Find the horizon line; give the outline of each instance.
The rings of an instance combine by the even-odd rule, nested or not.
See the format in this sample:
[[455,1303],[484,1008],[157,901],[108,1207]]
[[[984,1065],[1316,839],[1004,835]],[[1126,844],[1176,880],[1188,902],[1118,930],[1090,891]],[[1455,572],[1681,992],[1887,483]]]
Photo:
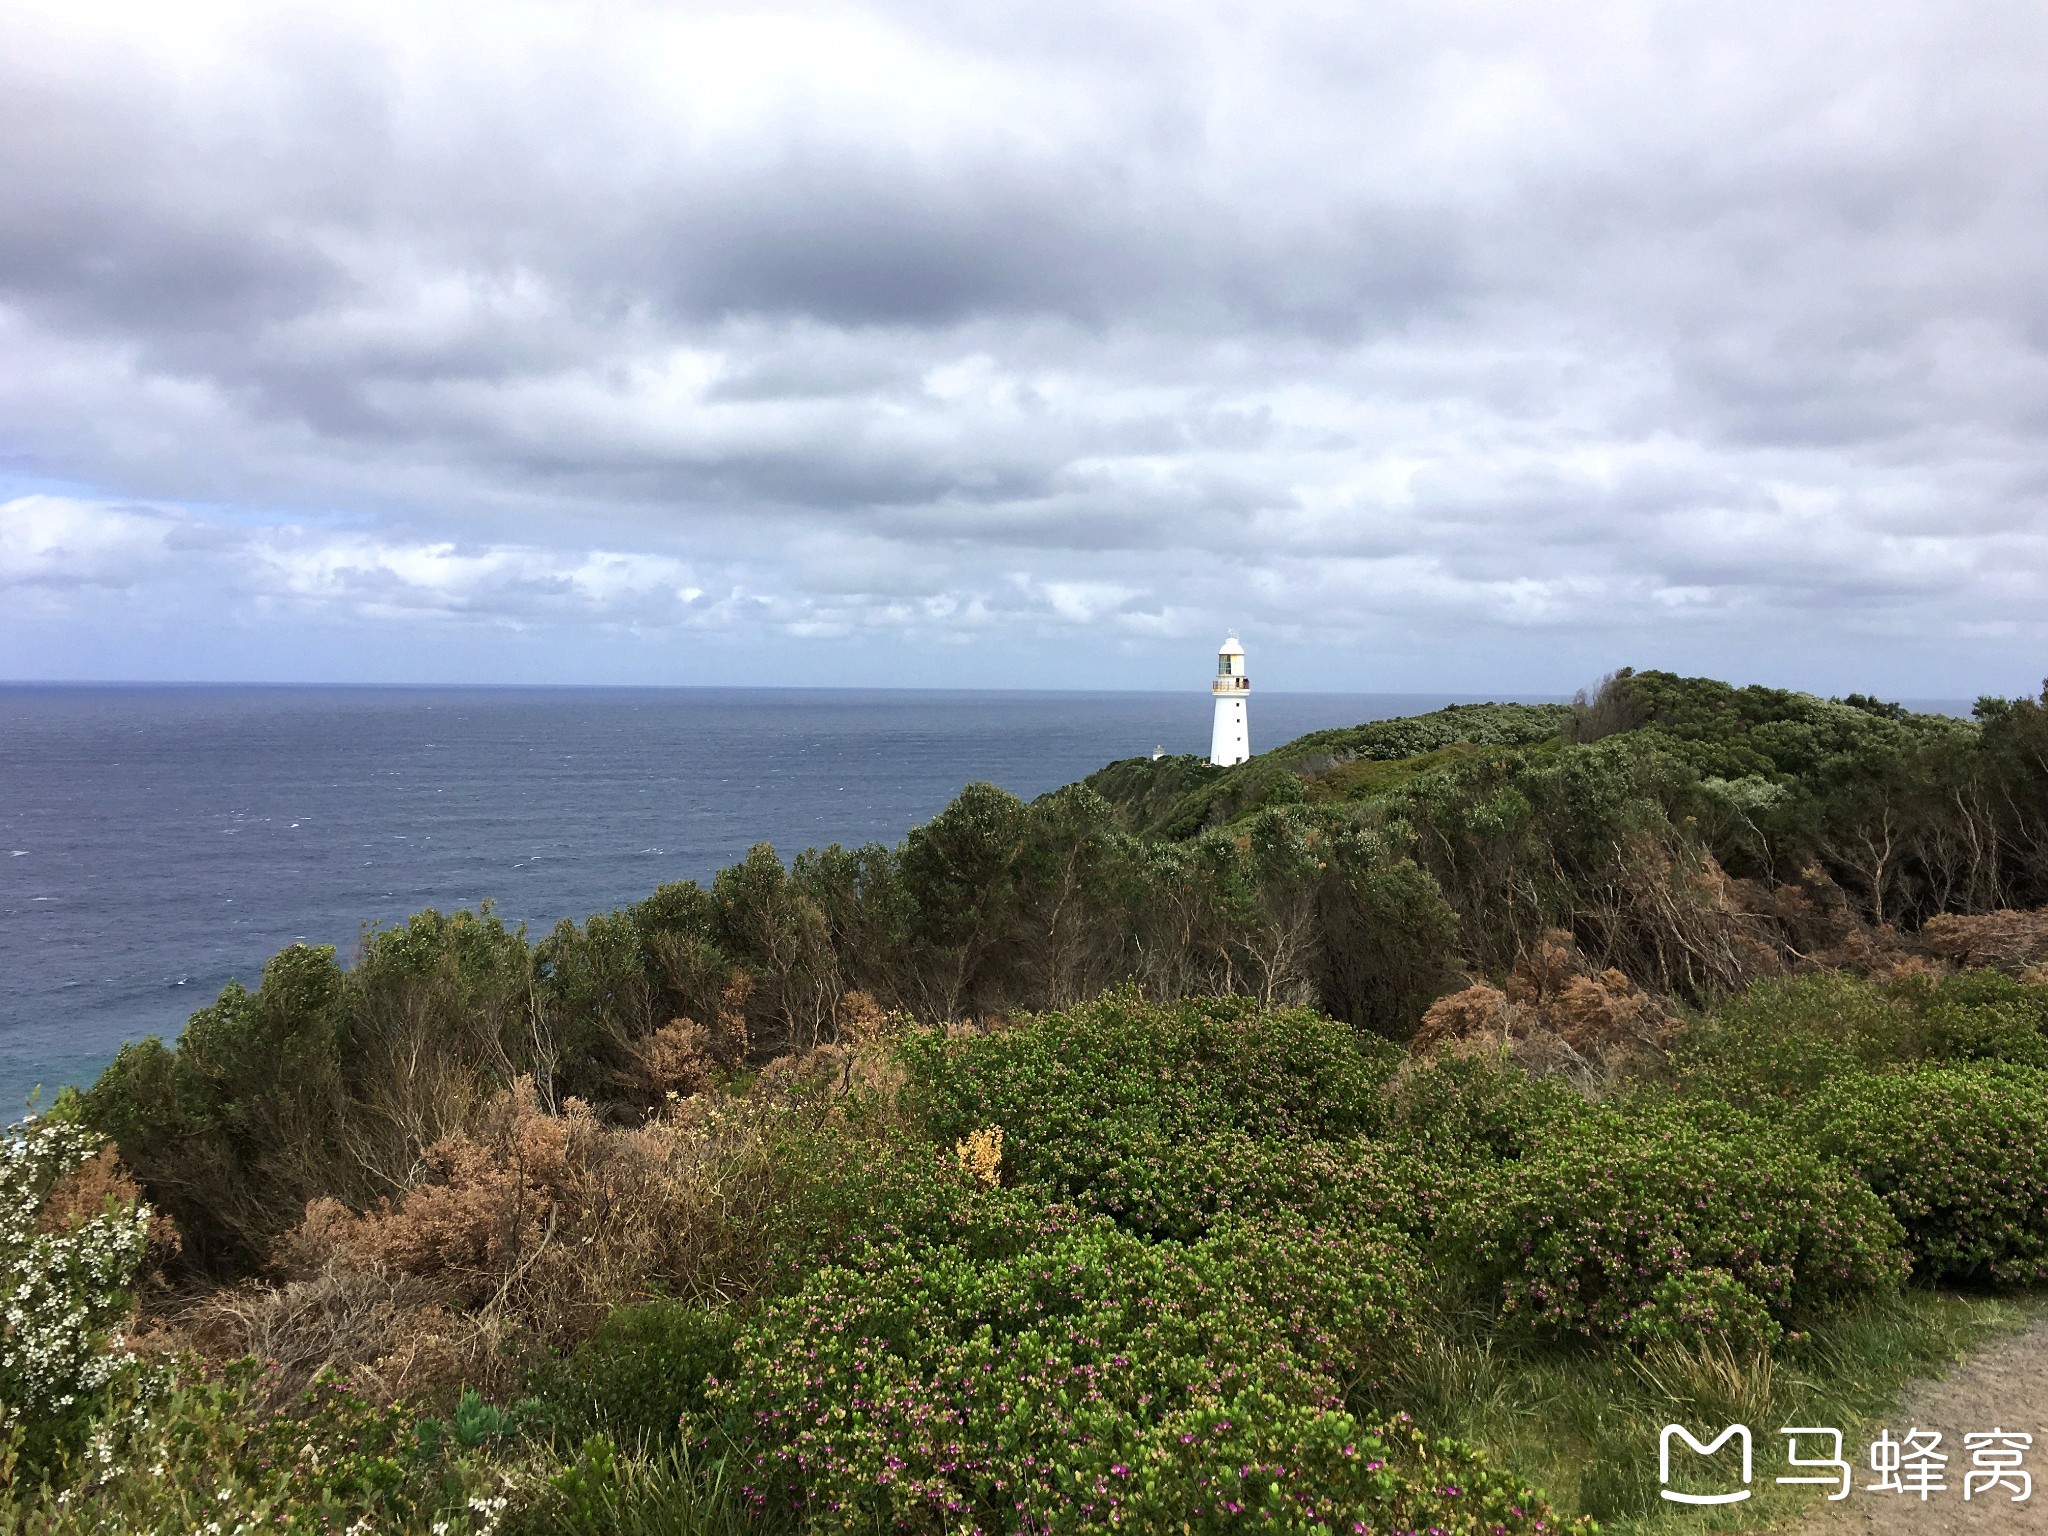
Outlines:
[[[997,685],[978,686],[906,684],[786,683],[515,682],[436,681],[432,682],[214,679],[82,679],[0,678],[0,688],[147,688],[326,689],[554,691],[602,690],[655,692],[780,691],[1177,695],[1183,692],[1205,699],[1209,696],[1206,678],[1186,687],[1119,688],[1101,687],[1038,688]],[[1569,702],[1573,694],[1527,691],[1505,694],[1414,687],[1381,689],[1309,689],[1268,686],[1252,692],[1291,697],[1445,697],[1476,700],[1499,699],[1509,702]]]

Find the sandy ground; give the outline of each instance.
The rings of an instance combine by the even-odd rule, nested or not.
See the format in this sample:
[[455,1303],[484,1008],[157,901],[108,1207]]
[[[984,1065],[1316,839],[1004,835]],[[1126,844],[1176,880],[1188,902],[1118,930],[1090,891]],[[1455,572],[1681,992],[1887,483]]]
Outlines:
[[[2021,1332],[1994,1342],[1957,1364],[1947,1376],[1919,1384],[1884,1422],[1894,1440],[1903,1442],[1909,1429],[1939,1430],[1944,1438],[1934,1449],[1949,1456],[1944,1471],[1948,1491],[1931,1493],[1924,1502],[1916,1495],[1864,1490],[1876,1477],[1867,1467],[1866,1444],[1852,1441],[1845,1454],[1859,1466],[1854,1491],[1842,1502],[1826,1505],[1795,1528],[1796,1536],[1969,1536],[1979,1532],[2011,1536],[2048,1536],[2048,1316]],[[1963,1497],[1964,1473],[1971,1468],[1971,1456],[1962,1436],[1995,1428],[2028,1433],[2035,1437],[2023,1464],[2036,1483],[2030,1499],[2011,1503],[2011,1490],[1975,1491],[1967,1502]]]

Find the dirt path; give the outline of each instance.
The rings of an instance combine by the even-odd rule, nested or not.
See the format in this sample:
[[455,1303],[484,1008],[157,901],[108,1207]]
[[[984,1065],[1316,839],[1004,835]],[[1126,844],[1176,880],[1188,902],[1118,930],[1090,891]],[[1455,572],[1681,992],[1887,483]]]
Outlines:
[[[1943,1437],[1936,1450],[1949,1456],[1943,1472],[1947,1491],[1931,1493],[1924,1502],[1916,1495],[1865,1490],[1876,1478],[1868,1469],[1865,1443],[1853,1444],[1846,1453],[1859,1464],[1853,1492],[1842,1502],[1825,1506],[1794,1529],[1799,1536],[2048,1536],[2048,1317],[2041,1317],[2022,1332],[1996,1340],[1956,1365],[1947,1376],[1919,1384],[1884,1422],[1894,1440],[1903,1442],[1909,1429],[1938,1430]],[[1963,1435],[1997,1428],[2033,1435],[2023,1466],[2035,1479],[2031,1498],[2011,1503],[2012,1490],[1974,1491],[1968,1502],[1963,1499],[1964,1474],[1971,1468],[1971,1452],[1964,1446]]]

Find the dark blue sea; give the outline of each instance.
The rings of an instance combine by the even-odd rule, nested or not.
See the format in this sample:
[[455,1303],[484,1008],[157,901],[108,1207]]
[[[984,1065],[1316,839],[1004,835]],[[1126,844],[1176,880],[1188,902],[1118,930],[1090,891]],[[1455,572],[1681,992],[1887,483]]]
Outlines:
[[[1029,797],[1079,778],[1109,760],[1152,752],[1207,752],[1211,705],[1206,690],[1159,694],[890,691],[185,687],[0,685],[0,1120],[13,1118],[33,1085],[91,1081],[124,1039],[173,1035],[232,978],[253,985],[267,956],[296,939],[352,951],[365,924],[396,924],[418,909],[470,907],[487,898],[532,933],[634,901],[669,879],[708,877],[764,839],[786,854],[827,843],[895,842],[976,778]],[[1271,747],[1306,731],[1436,708],[1451,696],[1256,694],[1252,707],[1253,747]]]

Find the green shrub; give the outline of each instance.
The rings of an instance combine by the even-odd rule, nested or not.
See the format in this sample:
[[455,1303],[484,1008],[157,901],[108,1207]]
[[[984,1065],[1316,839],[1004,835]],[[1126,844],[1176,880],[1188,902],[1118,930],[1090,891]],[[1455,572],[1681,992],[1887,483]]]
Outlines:
[[[1313,1221],[1422,1230],[1424,1218],[1416,1194],[1424,1182],[1399,1151],[1363,1141],[1263,1140],[1236,1130],[1177,1138],[1157,1132],[1110,1126],[1096,1145],[1061,1149],[1054,1189],[1082,1211],[1105,1215],[1139,1236],[1193,1241],[1233,1214],[1253,1219],[1285,1211]],[[1025,1168],[1044,1167],[1044,1160],[1018,1160]]]
[[659,1301],[615,1309],[596,1334],[565,1358],[539,1365],[529,1376],[526,1416],[572,1443],[599,1432],[627,1446],[672,1444],[679,1439],[682,1417],[703,1412],[706,1379],[729,1372],[737,1325],[728,1314],[674,1301]]
[[483,1536],[507,1507],[502,1475],[483,1452],[472,1454],[452,1435],[422,1435],[412,1416],[396,1406],[376,1407],[332,1382],[323,1382],[281,1411],[267,1405],[271,1382],[248,1360],[209,1374],[189,1360],[111,1414],[80,1456],[38,1482],[18,1481],[12,1491],[14,1528],[65,1536],[154,1536],[174,1532],[272,1532],[316,1536],[347,1530],[443,1531],[449,1536]]
[[2048,987],[1977,969],[1942,978],[1908,977],[1884,983],[1836,971],[1758,981],[1713,1016],[1692,1022],[1679,1042],[1674,1061],[1680,1077],[1692,1090],[1756,1108],[1770,1108],[1802,1100],[1840,1076],[1918,1061],[1996,1061],[2048,1068]]
[[552,1475],[539,1502],[546,1511],[549,1530],[595,1532],[602,1529],[607,1516],[613,1512],[623,1477],[616,1446],[608,1436],[594,1433],[581,1440],[572,1459]]
[[1963,971],[1931,983],[1908,984],[1899,990],[1914,1004],[1920,1015],[1925,1054],[1930,1059],[1955,1062],[1985,1060],[2048,1068],[2048,985],[2030,984],[1992,970]]
[[670,1446],[644,1454],[623,1453],[604,1435],[592,1435],[579,1444],[561,1465],[549,1469],[542,1463],[543,1477],[523,1479],[518,1507],[509,1512],[500,1536],[726,1536],[761,1535],[761,1525],[750,1519],[735,1497],[721,1460],[694,1458],[684,1446]]
[[1358,829],[1325,841],[1321,852],[1325,875],[1317,903],[1324,933],[1316,983],[1322,1009],[1373,1035],[1396,1041],[1410,1040],[1431,1003],[1459,982],[1460,920],[1433,876],[1412,858],[1405,839],[1387,829]]
[[1345,1025],[1306,1008],[1267,1008],[1247,997],[1208,997],[1154,1004],[1127,988],[1068,1010],[1034,1016],[1009,1028],[958,1038],[927,1031],[905,1045],[917,1098],[941,1141],[991,1123],[1002,1124],[1013,1146],[1084,1141],[1101,1122],[1118,1120],[1180,1134],[1235,1128],[1266,1136],[1342,1136],[1376,1129],[1380,1120],[1380,1089],[1399,1057],[1385,1042],[1363,1042]]
[[772,1153],[779,1178],[778,1198],[764,1215],[768,1284],[777,1289],[796,1289],[811,1271],[867,1245],[923,1240],[957,1247],[979,1258],[1016,1255],[1074,1220],[1074,1210],[1048,1202],[1042,1189],[986,1188],[965,1172],[953,1150],[906,1138],[876,1140],[834,1125],[790,1122],[779,1127]]
[[1447,1212],[1465,1198],[1476,1174],[1499,1163],[1520,1160],[1589,1112],[1586,1101],[1560,1079],[1536,1078],[1509,1062],[1490,1057],[1470,1057],[1445,1052],[1408,1065],[1391,1083],[1387,1096],[1389,1144],[1379,1148],[1378,1171],[1383,1181],[1383,1219],[1426,1241],[1432,1239]]
[[230,981],[215,1003],[193,1014],[174,1050],[153,1036],[125,1045],[83,1098],[87,1121],[118,1144],[121,1156],[156,1201],[174,1217],[194,1261],[256,1267],[271,1242],[299,1218],[309,1200],[348,1185],[337,1173],[333,1136],[343,1117],[344,1093],[338,1048],[347,984],[332,947],[294,944],[269,959],[256,992]]
[[1668,1274],[1655,1285],[1648,1298],[1628,1320],[1622,1337],[1630,1344],[1644,1349],[1666,1344],[1689,1348],[1712,1343],[1724,1345],[1732,1356],[1741,1357],[1769,1349],[1783,1334],[1763,1297],[1728,1270],[1711,1266]]
[[1515,1065],[1498,1059],[1458,1055],[1447,1051],[1403,1069],[1390,1086],[1387,1097],[1388,1129],[1396,1138],[1432,1160],[1448,1164],[1518,1160],[1581,1117],[1587,1104],[1569,1085],[1557,1078],[1534,1078]]
[[1307,1009],[1266,1009],[1249,999],[1221,997],[1155,1005],[1126,990],[1071,1010],[1034,1017],[1006,1030],[959,1039],[927,1031],[903,1047],[912,1082],[909,1099],[942,1145],[990,1125],[1003,1128],[1005,1180],[1046,1184],[1058,1197],[1113,1215],[1137,1232],[1190,1237],[1223,1211],[1263,1203],[1292,1204],[1286,1190],[1308,1190],[1341,1156],[1308,1147],[1316,1140],[1348,1140],[1382,1123],[1380,1089],[1396,1058],[1391,1046],[1361,1042],[1348,1027]]
[[1716,1096],[1735,1104],[1765,1108],[1802,1098],[1838,1074],[1893,1062],[1918,1053],[1918,1031],[1912,1007],[1874,982],[1845,973],[1822,972],[1809,975],[1759,980],[1711,1016],[1693,1021],[1681,1036],[1674,1054],[1674,1068],[1690,1091]]
[[[1475,1172],[1444,1220],[1441,1237],[1445,1261],[1491,1297],[1505,1326],[1541,1337],[1606,1341],[1665,1336],[1765,1333],[1817,1316],[1903,1280],[1907,1269],[1899,1225],[1866,1186],[1757,1123],[1710,1131],[1691,1121],[1685,1103],[1643,1101],[1627,1112],[1603,1108],[1564,1128],[1526,1157]],[[1768,1315],[1769,1327],[1729,1287],[1743,1288]],[[1695,1279],[1667,1288],[1672,1276]]]
[[1033,1252],[986,1262],[929,1242],[892,1245],[813,1274],[799,1294],[770,1303],[740,1336],[735,1376],[712,1389],[712,1409],[743,1459],[746,1494],[761,1511],[792,1515],[818,1530],[963,1529],[1182,1531],[1270,1520],[1285,1529],[1350,1528],[1350,1521],[1450,1531],[1530,1531],[1547,1513],[1527,1491],[1488,1471],[1465,1448],[1421,1441],[1405,1424],[1372,1431],[1340,1407],[1347,1385],[1366,1390],[1414,1346],[1412,1257],[1390,1238],[1367,1239],[1291,1224],[1274,1231],[1225,1220],[1200,1244],[1145,1243],[1100,1220],[1057,1234]]
[[1487,704],[1455,704],[1428,714],[1384,720],[1307,734],[1287,744],[1284,754],[1290,758],[1326,754],[1341,760],[1351,758],[1379,761],[1399,760],[1424,754],[1456,742],[1512,747],[1555,740],[1572,716],[1568,705]]
[[488,1402],[474,1389],[466,1388],[461,1394],[454,1410],[447,1419],[429,1415],[420,1419],[414,1428],[422,1454],[433,1455],[445,1450],[473,1451],[483,1447],[508,1443],[520,1431],[522,1415]]
[[1806,1108],[1800,1122],[1816,1148],[1854,1172],[1883,1198],[1904,1228],[1919,1279],[2026,1287],[2048,1281],[2048,1072],[2007,1065],[1932,1066],[1892,1074],[1858,1074],[1831,1082]]

